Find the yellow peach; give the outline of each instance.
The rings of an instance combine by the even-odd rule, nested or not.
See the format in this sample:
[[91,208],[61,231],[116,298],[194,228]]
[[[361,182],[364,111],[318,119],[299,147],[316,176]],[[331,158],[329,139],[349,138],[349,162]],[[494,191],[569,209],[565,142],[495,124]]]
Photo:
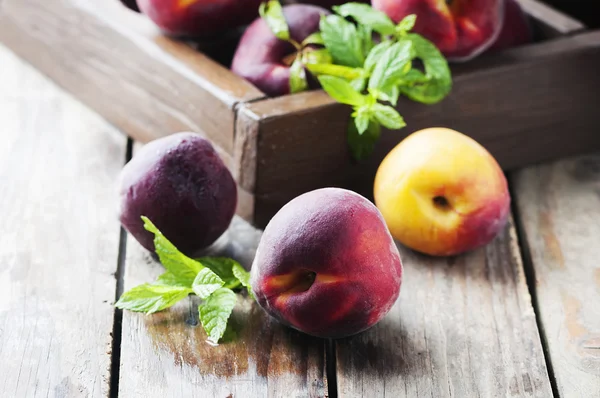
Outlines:
[[377,172],[374,185],[374,199],[394,238],[410,248],[427,254],[441,256],[458,254],[484,245],[493,239],[506,223],[510,206],[510,197],[505,176],[498,164],[489,152],[473,139],[453,130],[445,128],[430,128],[413,133],[394,148],[381,163]]

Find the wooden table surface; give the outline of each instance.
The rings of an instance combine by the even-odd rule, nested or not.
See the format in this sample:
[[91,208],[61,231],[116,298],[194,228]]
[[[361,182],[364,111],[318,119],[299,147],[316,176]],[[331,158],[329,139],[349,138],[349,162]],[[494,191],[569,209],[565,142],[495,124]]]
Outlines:
[[[249,299],[239,302],[232,319],[237,339],[211,348],[198,321],[196,298],[189,299],[170,310],[151,316],[115,311],[113,303],[122,290],[153,279],[162,269],[138,243],[121,232],[117,217],[116,177],[134,147],[126,137],[4,48],[0,47],[0,230],[0,397],[319,397],[600,397],[600,155],[591,155],[528,168],[509,175],[514,202],[512,221],[494,242],[481,250],[454,258],[434,259],[400,248],[406,272],[399,301],[382,322],[360,335],[335,341],[312,338],[277,324]],[[214,251],[236,257],[249,267],[261,233],[237,218]]]

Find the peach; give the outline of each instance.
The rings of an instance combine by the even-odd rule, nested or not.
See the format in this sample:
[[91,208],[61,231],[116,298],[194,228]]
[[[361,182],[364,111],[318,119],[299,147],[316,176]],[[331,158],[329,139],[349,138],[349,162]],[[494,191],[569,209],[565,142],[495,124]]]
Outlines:
[[505,5],[505,9],[502,30],[497,38],[488,51],[497,51],[525,44],[530,42],[533,40],[531,27],[527,16],[524,12],[519,4],[516,0],[506,0]]
[[373,7],[384,12],[397,23],[409,14],[417,14],[417,20],[413,30],[431,40],[450,61],[466,61],[478,55],[490,47],[499,34],[502,27],[504,8],[504,0],[372,0]]
[[377,172],[374,185],[374,200],[383,215],[392,234],[398,241],[415,250],[435,256],[454,255],[474,249],[490,242],[505,225],[509,213],[510,197],[505,176],[495,159],[476,141],[467,136],[447,128],[428,128],[414,133],[401,142],[385,157]]
[[237,201],[237,186],[232,176],[209,141],[197,134],[189,133],[179,133],[155,140],[144,146],[123,169],[120,176],[120,219],[123,226],[148,250],[154,251],[153,234],[144,229],[141,216],[147,216],[174,245],[184,253],[191,256],[210,245],[226,231],[235,212]]
[[258,14],[258,10],[262,0],[137,0],[137,4],[140,10],[145,14],[165,33],[169,35],[197,38],[202,38],[216,35],[251,22]]
[[325,188],[306,193],[292,200],[275,215],[264,230],[251,271],[251,283],[258,302],[268,313],[283,323],[308,334],[320,337],[340,337],[356,334],[372,326],[384,317],[398,297],[402,278],[402,265],[398,250],[379,211],[371,202],[356,193],[338,188]]
[[[259,18],[250,25],[240,40],[232,62],[231,68],[233,72],[249,81],[269,96],[278,96],[290,93],[290,67],[297,50],[291,43],[281,40],[276,37],[263,19]],[[291,39],[300,43],[310,35],[318,31],[321,16],[330,13],[323,8],[317,6],[298,4],[283,7],[283,13],[288,25]]]

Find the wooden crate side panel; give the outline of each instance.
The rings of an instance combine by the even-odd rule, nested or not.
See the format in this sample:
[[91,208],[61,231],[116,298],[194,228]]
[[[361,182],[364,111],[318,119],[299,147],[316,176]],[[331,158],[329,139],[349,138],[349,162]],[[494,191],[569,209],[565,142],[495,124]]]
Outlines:
[[350,111],[348,107],[334,102],[322,91],[260,101],[246,105],[246,112],[253,114],[258,131],[254,190],[257,219],[268,220],[278,208],[300,193],[326,186],[344,186],[370,196],[374,174],[383,157],[407,135],[419,129],[436,126],[450,127],[471,136],[483,144],[496,158],[504,169],[508,170],[543,161],[600,148],[600,137],[597,133],[600,117],[597,106],[600,101],[600,75],[596,72],[600,60],[600,32],[592,32],[510,51],[495,58],[495,64],[484,59],[485,68],[471,73],[461,73],[456,77],[452,94],[441,103],[431,106],[401,100],[398,107],[409,125],[401,131],[384,131],[373,155],[360,165],[353,162],[348,152],[345,133]]
[[161,35],[148,19],[123,7],[118,1],[92,0],[83,2],[72,0],[4,0],[0,9],[0,40],[10,47],[19,55],[35,66],[131,136],[143,142],[179,131],[203,131],[215,143],[229,153],[233,151],[234,107],[237,103],[263,97],[257,89],[185,43],[172,40]]

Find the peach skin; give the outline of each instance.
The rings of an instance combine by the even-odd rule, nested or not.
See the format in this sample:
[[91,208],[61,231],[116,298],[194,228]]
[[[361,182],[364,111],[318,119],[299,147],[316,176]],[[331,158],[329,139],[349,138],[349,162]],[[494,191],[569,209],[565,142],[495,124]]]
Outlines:
[[384,317],[398,297],[402,278],[402,265],[397,248],[377,208],[365,198],[353,192],[336,188],[325,188],[306,193],[289,202],[273,218],[267,226],[261,239],[251,271],[251,284],[258,303],[271,315],[283,323],[308,334],[320,337],[341,337],[356,334],[372,326]]
[[456,255],[484,245],[491,241],[505,225],[509,214],[510,197],[505,176],[494,158],[476,141],[467,136],[447,128],[430,128],[413,133],[394,148],[381,163],[377,172],[374,185],[374,198],[393,236],[403,244],[417,251],[436,256]]
[[424,36],[433,42],[450,61],[466,61],[478,55],[490,47],[500,33],[503,24],[504,0],[372,0],[373,7],[386,13],[393,21],[398,22],[408,15],[413,14],[417,15],[414,31]]

